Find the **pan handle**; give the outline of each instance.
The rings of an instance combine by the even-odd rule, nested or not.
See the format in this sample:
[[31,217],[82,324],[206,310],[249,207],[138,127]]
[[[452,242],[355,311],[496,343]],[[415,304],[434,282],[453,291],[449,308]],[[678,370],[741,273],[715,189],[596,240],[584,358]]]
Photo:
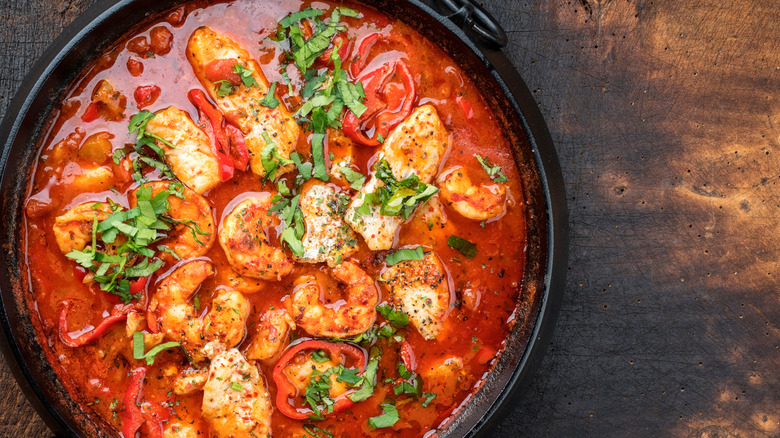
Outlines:
[[502,48],[507,44],[508,40],[506,33],[502,27],[494,17],[480,6],[471,3],[470,0],[436,0],[438,4],[445,12],[445,16],[466,31],[477,37],[480,41],[496,48]]

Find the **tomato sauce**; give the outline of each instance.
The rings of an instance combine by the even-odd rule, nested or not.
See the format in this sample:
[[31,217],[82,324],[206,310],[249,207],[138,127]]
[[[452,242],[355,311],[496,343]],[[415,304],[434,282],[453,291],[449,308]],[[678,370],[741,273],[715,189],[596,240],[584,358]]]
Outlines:
[[[258,61],[269,82],[285,83],[280,71],[281,52],[268,36],[275,32],[280,18],[310,6],[330,11],[336,4],[360,10],[360,18],[343,17],[354,55],[357,42],[377,31],[397,37],[406,44],[376,43],[364,65],[394,57],[404,59],[418,90],[414,105],[433,104],[450,136],[450,147],[438,169],[464,166],[475,185],[494,183],[474,155],[486,157],[506,175],[507,202],[503,214],[481,222],[465,218],[446,205],[447,222],[444,228],[433,227],[415,214],[402,226],[393,249],[419,244],[440,256],[453,300],[441,334],[436,340],[426,340],[411,325],[399,330],[412,350],[425,392],[438,394],[423,408],[422,398],[397,396],[392,392],[404,342],[382,338],[375,344],[382,352],[373,396],[321,421],[293,420],[274,409],[271,427],[274,436],[301,436],[313,425],[336,436],[424,436],[438,428],[477,390],[497,357],[513,325],[525,260],[525,215],[520,178],[506,137],[480,93],[455,62],[408,26],[362,4],[296,0],[260,1],[239,0],[225,3],[193,2],[141,24],[85,70],[63,100],[41,149],[26,203],[26,261],[35,308],[51,358],[60,364],[59,375],[87,413],[96,414],[121,432],[125,397],[132,370],[145,364],[133,358],[132,340],[121,322],[95,341],[73,349],[60,342],[59,324],[63,306],[67,303],[67,323],[72,337],[99,324],[119,301],[117,297],[83,281],[87,272],[60,252],[52,230],[55,218],[83,202],[114,202],[129,209],[128,194],[137,188],[128,170],[111,162],[111,153],[135,142],[135,135],[128,133],[128,119],[142,108],[154,112],[172,105],[186,111],[197,121],[197,111],[186,97],[190,89],[202,88],[186,57],[186,44],[193,31],[204,24],[221,34],[228,35]],[[202,392],[179,396],[172,392],[173,379],[190,364],[179,348],[159,352],[143,383],[143,404],[154,407],[155,417],[163,425],[172,418],[188,419],[207,432],[209,424],[200,417]],[[293,273],[277,281],[262,281],[261,291],[246,295],[250,302],[249,331],[265,311],[284,307],[299,275],[314,274],[325,283],[330,281],[324,264],[295,264]],[[236,171],[232,179],[204,193],[218,223],[247,193],[275,193],[275,184],[265,183],[250,171]],[[376,279],[386,266],[383,258],[358,238],[358,251],[349,257]],[[394,399],[400,419],[390,427],[372,430],[366,419],[382,414],[381,404]],[[173,260],[156,272],[142,290],[141,305],[146,305],[160,283],[178,264]],[[448,378],[426,380],[426,373],[450,358],[462,359],[462,369]],[[368,176],[379,148],[355,146],[355,166]],[[197,294],[201,309],[207,309],[222,277],[218,274],[205,281]],[[475,244],[477,255],[470,260],[446,243],[452,234]],[[222,247],[216,243],[205,256],[219,272],[229,266]],[[118,112],[108,104],[89,109],[104,80],[113,88],[105,93],[117,103]],[[271,376],[276,360],[259,362],[273,404],[278,390]],[[300,103],[300,98],[280,85],[276,93],[292,112]],[[309,134],[300,137],[296,150],[309,157]],[[107,176],[84,177],[99,166],[110,170]],[[270,229],[270,243],[280,248],[279,229]],[[388,290],[379,282],[379,303],[389,302]],[[340,149],[331,136],[325,153]],[[308,337],[297,329],[292,339]],[[343,68],[348,71],[352,60],[345,60]],[[293,85],[301,80],[291,74]]]

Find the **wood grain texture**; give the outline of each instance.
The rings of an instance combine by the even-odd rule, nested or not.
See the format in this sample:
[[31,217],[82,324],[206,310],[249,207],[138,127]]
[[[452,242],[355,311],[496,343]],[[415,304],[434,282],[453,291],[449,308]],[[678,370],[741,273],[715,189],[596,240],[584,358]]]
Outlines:
[[[775,409],[780,399],[780,321],[778,251],[774,238],[779,232],[780,102],[775,94],[780,76],[780,36],[773,26],[780,22],[780,8],[774,0],[629,0],[485,0],[484,4],[508,30],[510,42],[505,50],[527,83],[545,116],[561,160],[570,208],[571,243],[568,281],[558,325],[539,374],[515,401],[511,412],[495,431],[495,436],[623,436],[780,436],[780,413]],[[0,1],[0,116],[33,62],[51,40],[92,1]],[[19,392],[4,364],[0,371],[0,437],[44,436],[46,429]]]

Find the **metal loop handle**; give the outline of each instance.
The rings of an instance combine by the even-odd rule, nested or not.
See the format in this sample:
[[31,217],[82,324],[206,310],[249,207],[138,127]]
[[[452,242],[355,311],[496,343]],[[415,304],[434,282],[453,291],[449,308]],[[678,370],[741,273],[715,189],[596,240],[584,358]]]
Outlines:
[[484,42],[499,48],[503,47],[507,44],[508,39],[505,31],[494,17],[478,5],[474,5],[468,0],[437,0],[438,4],[450,14],[447,17],[466,31],[472,32],[476,36]]

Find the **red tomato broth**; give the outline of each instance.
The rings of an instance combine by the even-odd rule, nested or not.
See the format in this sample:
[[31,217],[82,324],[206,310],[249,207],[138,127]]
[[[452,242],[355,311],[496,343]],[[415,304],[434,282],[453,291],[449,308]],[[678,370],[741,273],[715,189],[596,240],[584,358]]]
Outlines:
[[[133,359],[131,340],[120,323],[96,342],[73,350],[59,342],[57,324],[63,301],[71,303],[67,321],[72,332],[98,325],[116,301],[97,288],[83,285],[75,270],[76,264],[60,253],[52,230],[53,220],[73,206],[89,201],[104,201],[108,198],[128,208],[127,194],[138,186],[128,181],[113,181],[118,194],[105,188],[82,194],[60,176],[67,165],[78,171],[84,164],[77,156],[77,147],[63,147],[60,142],[79,127],[89,134],[108,132],[115,150],[135,141],[127,131],[128,118],[137,111],[133,95],[137,87],[159,85],[161,94],[145,109],[153,112],[172,105],[187,111],[197,123],[197,111],[187,98],[188,90],[202,87],[194,75],[184,53],[188,37],[199,26],[206,25],[229,36],[259,61],[269,82],[283,80],[278,71],[280,54],[261,55],[273,45],[264,40],[284,15],[310,6],[331,8],[330,3],[284,0],[275,3],[244,1],[207,5],[206,1],[187,4],[182,21],[160,19],[142,26],[97,61],[74,87],[61,106],[42,149],[28,197],[25,236],[27,263],[34,301],[50,351],[45,352],[63,368],[59,371],[71,393],[85,406],[120,430],[122,401],[130,371],[146,363]],[[394,248],[420,244],[439,255],[447,271],[455,304],[446,320],[444,332],[434,341],[426,341],[411,325],[403,331],[415,355],[420,373],[449,357],[463,358],[464,370],[448,397],[440,394],[424,409],[418,400],[399,399],[400,420],[390,429],[370,430],[366,419],[381,414],[380,404],[386,395],[393,399],[393,383],[384,383],[385,378],[397,378],[400,342],[378,341],[383,350],[374,396],[337,415],[312,423],[339,436],[421,436],[438,425],[479,386],[484,375],[492,369],[490,352],[498,352],[513,325],[525,259],[525,215],[520,178],[506,138],[478,90],[448,56],[403,23],[392,21],[368,6],[347,4],[362,11],[362,19],[342,18],[355,42],[378,29],[407,39],[412,49],[405,59],[417,83],[417,105],[433,103],[450,135],[451,146],[439,169],[464,166],[475,184],[492,183],[473,155],[488,156],[508,177],[509,208],[503,215],[480,224],[446,207],[449,234],[433,231],[415,217],[402,227]],[[186,396],[173,395],[170,382],[171,374],[190,365],[177,348],[159,353],[147,371],[142,400],[163,406],[173,418],[193,419],[207,429],[206,422],[199,419],[201,392]],[[323,265],[296,264],[293,273],[278,281],[267,281],[260,292],[247,295],[252,305],[248,334],[262,313],[272,307],[283,308],[297,276],[313,273],[327,275]],[[249,172],[236,172],[232,179],[205,194],[218,222],[244,192],[269,192],[273,187]],[[101,118],[85,124],[80,117],[91,102],[92,89],[104,78],[129,100],[121,122],[108,122]],[[151,29],[163,26],[173,35],[169,53],[143,58],[127,49],[127,42],[139,36],[150,37]],[[359,251],[351,256],[375,279],[386,264],[359,239]],[[303,432],[302,423],[274,411],[272,423],[275,436],[289,436]],[[478,254],[470,261],[446,243],[451,233],[477,244]],[[355,166],[367,176],[377,148],[355,146]],[[215,276],[206,280],[198,293],[202,310],[208,309],[214,291],[220,286]],[[205,255],[220,270],[229,266],[219,243]],[[276,358],[260,364],[272,401],[277,390],[270,376]],[[166,265],[147,283],[145,297],[149,298],[171,265]],[[276,93],[288,106],[296,101],[280,83]],[[296,148],[304,157],[309,155],[308,135],[302,135]],[[134,76],[127,62],[143,65],[143,72]],[[386,289],[379,285],[380,303],[388,300]],[[270,233],[272,245],[279,246],[277,231]],[[293,337],[307,337],[300,329]]]

